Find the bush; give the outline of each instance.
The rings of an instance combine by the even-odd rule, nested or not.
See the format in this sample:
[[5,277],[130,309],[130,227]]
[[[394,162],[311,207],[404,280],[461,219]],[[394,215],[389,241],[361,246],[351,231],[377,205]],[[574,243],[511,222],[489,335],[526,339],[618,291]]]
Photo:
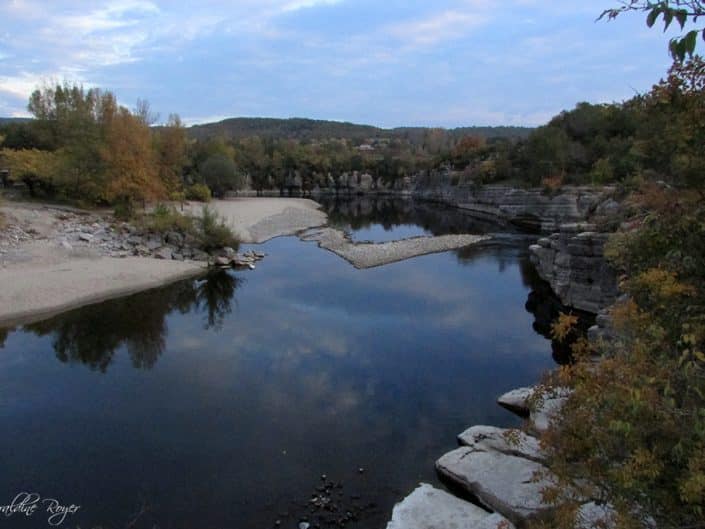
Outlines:
[[199,235],[198,235],[204,249],[209,250],[224,247],[231,247],[237,250],[239,242],[223,218],[218,215],[214,210],[207,206],[203,206],[201,215],[197,220]]
[[196,231],[193,217],[181,213],[173,207],[162,204],[158,204],[151,213],[144,216],[140,219],[141,226],[148,231],[163,234],[171,231],[175,231],[186,234],[196,235]]
[[[570,491],[573,486],[592,499],[608,501],[617,508],[617,528],[645,527],[649,517],[653,517],[658,527],[699,527],[705,516],[705,244],[705,210],[696,202],[689,205],[686,200],[675,201],[650,197],[653,203],[662,203],[660,213],[653,209],[641,228],[617,236],[608,247],[608,254],[626,278],[621,285],[630,298],[613,308],[613,323],[618,333],[615,339],[598,347],[603,359],[597,365],[587,356],[588,350],[582,342],[576,365],[561,368],[558,382],[572,386],[575,390],[562,412],[562,417],[544,437],[551,470],[561,478],[556,490],[550,491],[554,498],[570,501]],[[552,527],[574,527],[566,516],[565,523],[554,522]]]
[[185,192],[185,196],[186,200],[196,201],[209,203],[212,197],[211,192],[207,185],[198,183],[186,188]]
[[132,219],[134,215],[134,208],[132,202],[128,201],[119,201],[114,208],[114,214],[115,218],[125,221]]

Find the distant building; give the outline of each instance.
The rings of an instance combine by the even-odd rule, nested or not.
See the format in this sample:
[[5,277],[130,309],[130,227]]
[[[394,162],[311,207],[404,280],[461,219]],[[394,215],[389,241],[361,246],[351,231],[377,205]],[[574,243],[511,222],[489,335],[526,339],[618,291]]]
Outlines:
[[363,144],[357,147],[358,152],[359,151],[364,152],[373,151],[375,150],[373,146],[368,144]]

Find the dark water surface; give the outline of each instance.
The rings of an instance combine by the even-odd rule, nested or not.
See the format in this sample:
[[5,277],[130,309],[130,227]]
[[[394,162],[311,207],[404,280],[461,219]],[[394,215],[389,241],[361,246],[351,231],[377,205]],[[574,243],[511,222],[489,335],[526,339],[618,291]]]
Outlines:
[[[521,244],[431,255],[362,272],[313,244],[292,237],[275,239],[260,247],[269,255],[254,272],[224,273],[80,309],[0,335],[0,478],[0,505],[8,504],[19,491],[30,491],[82,506],[62,527],[126,528],[142,510],[132,528],[239,528],[296,527],[324,473],[343,486],[335,492],[343,509],[361,506],[359,521],[346,527],[384,527],[393,506],[420,481],[437,483],[432,463],[455,444],[455,435],[472,424],[514,425],[518,420],[494,404],[499,393],[534,381],[553,364],[550,342],[534,331],[535,317],[525,306],[533,289],[529,308],[538,314],[547,309]],[[425,232],[453,232],[460,226],[478,227],[455,213],[425,205],[422,214],[405,205],[346,207],[326,204],[336,221],[395,236],[395,224],[377,210],[395,211],[400,223]],[[0,528],[48,527],[41,512],[30,517],[0,517]]]

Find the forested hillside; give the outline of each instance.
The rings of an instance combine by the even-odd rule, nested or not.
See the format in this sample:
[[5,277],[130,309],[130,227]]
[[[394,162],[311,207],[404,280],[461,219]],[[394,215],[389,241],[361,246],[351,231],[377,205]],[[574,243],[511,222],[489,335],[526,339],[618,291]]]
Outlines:
[[284,119],[239,117],[227,119],[219,122],[195,125],[188,128],[189,137],[201,140],[217,137],[222,137],[235,140],[256,136],[269,139],[291,139],[307,141],[314,140],[343,139],[361,142],[371,139],[403,139],[415,144],[422,144],[425,136],[431,132],[440,132],[451,141],[470,135],[486,138],[526,138],[533,129],[526,127],[467,127],[451,129],[444,129],[425,127],[405,127],[386,129],[365,125],[343,122],[297,118]]

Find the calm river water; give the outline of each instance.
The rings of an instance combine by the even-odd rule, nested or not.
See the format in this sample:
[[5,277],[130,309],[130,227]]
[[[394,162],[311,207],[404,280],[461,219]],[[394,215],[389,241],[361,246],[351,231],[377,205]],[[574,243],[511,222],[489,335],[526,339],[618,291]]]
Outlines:
[[[238,528],[297,527],[301,519],[312,516],[309,499],[332,479],[330,495],[341,512],[349,511],[357,518],[347,528],[383,528],[394,504],[421,482],[437,483],[433,462],[456,445],[455,435],[473,424],[514,425],[519,421],[494,403],[505,390],[533,383],[553,364],[550,342],[534,329],[545,330],[545,315],[552,307],[525,256],[525,240],[502,246],[430,255],[362,272],[316,245],[285,236],[258,247],[269,255],[253,272],[225,272],[65,313],[49,320],[0,333],[0,507],[24,490],[81,507],[62,527],[234,529]],[[325,203],[333,223],[348,230],[355,240],[387,240],[430,233],[488,232],[499,228],[477,223],[452,210],[407,202]],[[45,513],[0,517],[0,528],[47,527]]]

